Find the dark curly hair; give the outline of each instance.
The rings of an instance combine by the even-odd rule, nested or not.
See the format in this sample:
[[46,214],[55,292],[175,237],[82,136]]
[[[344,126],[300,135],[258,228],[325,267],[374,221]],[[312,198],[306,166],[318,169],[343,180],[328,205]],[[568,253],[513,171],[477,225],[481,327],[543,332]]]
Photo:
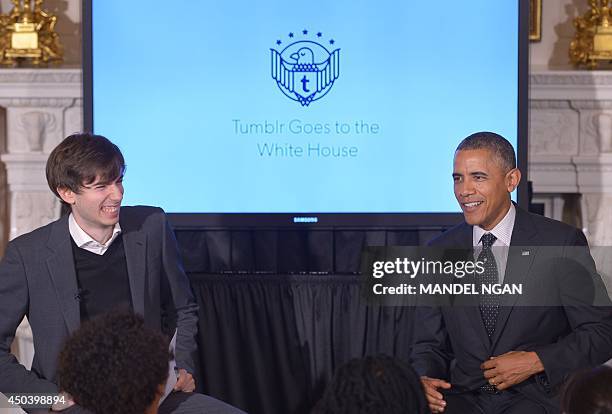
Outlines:
[[612,368],[608,366],[600,366],[592,369],[581,371],[573,375],[564,388],[561,407],[563,412],[569,414],[612,414]]
[[168,372],[168,362],[171,356],[169,351],[167,338],[158,332],[145,328],[143,318],[132,313],[114,311],[84,323],[66,342],[59,356],[59,383],[62,390],[68,392],[79,405],[95,413],[132,414],[143,414],[155,399],[160,385],[166,383]]
[[424,414],[429,412],[423,389],[418,375],[411,366],[404,362],[385,355],[379,355],[352,360],[340,367],[327,387],[322,398],[313,409],[312,414]]

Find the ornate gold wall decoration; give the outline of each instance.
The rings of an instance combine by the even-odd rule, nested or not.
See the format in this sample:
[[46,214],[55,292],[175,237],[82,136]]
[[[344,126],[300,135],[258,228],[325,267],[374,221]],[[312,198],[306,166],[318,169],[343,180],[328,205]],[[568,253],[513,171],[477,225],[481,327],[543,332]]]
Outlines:
[[57,17],[42,9],[43,0],[12,0],[13,8],[9,14],[0,14],[0,65],[15,66],[20,63],[29,63],[35,66],[45,66],[49,63],[60,63],[63,58],[63,50],[55,29]]
[[611,0],[589,0],[589,9],[584,15],[574,19],[574,25],[576,32],[574,38],[570,44],[569,54],[570,60],[576,67],[585,66],[590,69],[596,69],[600,63],[609,63],[612,59],[612,16],[610,8],[610,4]]

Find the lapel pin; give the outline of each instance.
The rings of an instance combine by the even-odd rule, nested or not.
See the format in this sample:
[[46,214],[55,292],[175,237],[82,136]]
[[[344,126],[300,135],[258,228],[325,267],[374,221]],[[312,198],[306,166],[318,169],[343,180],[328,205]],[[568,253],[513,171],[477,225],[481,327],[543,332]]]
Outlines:
[[525,250],[523,251],[522,252],[522,256],[528,256],[530,255],[530,251],[529,250]]

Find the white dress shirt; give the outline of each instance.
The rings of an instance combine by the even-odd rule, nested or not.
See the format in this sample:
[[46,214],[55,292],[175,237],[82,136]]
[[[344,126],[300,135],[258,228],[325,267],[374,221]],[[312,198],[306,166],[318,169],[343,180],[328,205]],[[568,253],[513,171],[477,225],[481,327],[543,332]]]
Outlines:
[[497,238],[491,247],[496,261],[499,277],[499,283],[503,282],[505,273],[509,249],[516,216],[516,209],[513,203],[510,203],[510,208],[504,217],[492,230],[488,231],[478,226],[473,226],[473,235],[474,257],[477,258],[482,248],[481,237],[486,233],[491,233]]
[[118,222],[114,225],[113,233],[110,239],[106,243],[102,244],[95,240],[80,227],[74,218],[71,212],[68,220],[69,224],[69,231],[72,238],[78,247],[99,255],[103,255],[108,249],[112,243],[121,232],[121,228]]

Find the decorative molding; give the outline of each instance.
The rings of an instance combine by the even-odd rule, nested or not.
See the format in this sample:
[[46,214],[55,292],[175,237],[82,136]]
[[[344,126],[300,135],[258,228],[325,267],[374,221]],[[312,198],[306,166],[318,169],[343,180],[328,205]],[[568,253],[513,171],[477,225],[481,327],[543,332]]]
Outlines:
[[531,73],[529,77],[530,88],[530,99],[535,101],[540,100],[555,100],[559,101],[576,100],[580,101],[607,100],[612,100],[612,73],[608,71],[579,71],[535,71]]
[[82,71],[79,69],[0,69],[0,85],[5,84],[27,83],[28,84],[53,83],[57,83],[82,84]]
[[599,153],[612,153],[612,113],[603,111],[593,116],[593,122],[596,127],[599,147]]
[[612,194],[606,194],[598,192],[596,193],[585,193],[582,197],[586,232],[590,246],[612,246]]
[[599,101],[595,100],[572,100],[570,103],[571,107],[579,111],[582,110],[591,110],[595,111],[600,110],[605,110],[612,109],[612,100]]
[[70,107],[66,108],[63,115],[64,119],[64,125],[63,138],[74,133],[78,132],[83,130],[83,110],[82,106],[79,102],[75,102],[75,105]]
[[579,130],[580,120],[578,112],[569,109],[531,109],[530,116],[529,135],[531,139],[529,141],[529,152],[531,156],[540,154],[545,155],[576,155],[578,152]]
[[535,165],[534,168],[536,171],[553,173],[564,172],[562,173],[570,172],[574,173],[576,170],[574,166],[570,165],[559,165],[548,163],[545,164]]
[[22,114],[19,118],[19,127],[24,128],[28,146],[30,152],[42,152],[47,132],[52,131],[56,128],[56,119],[54,115],[48,112],[36,111],[32,111]]
[[10,231],[11,239],[21,234],[24,234],[49,223],[55,220],[59,217],[60,209],[60,204],[54,194],[50,192],[47,187],[47,191],[33,191],[29,192],[23,191],[13,193],[12,202],[15,205],[20,205],[19,209],[11,212],[11,226]]
[[612,72],[600,71],[548,71],[531,73],[530,78],[530,126],[529,145],[530,149],[529,176],[533,183],[534,197],[556,196],[565,193],[582,193],[583,227],[592,245],[612,245],[612,187]]
[[581,109],[580,114],[580,130],[579,134],[580,150],[580,155],[597,155],[600,151],[600,141],[598,123],[598,116],[604,112],[601,110]]
[[[40,153],[25,153],[21,154],[0,154],[0,161],[4,163],[6,167],[8,188],[11,193],[26,189],[37,189],[49,192],[45,176],[45,166],[48,155]],[[19,204],[12,204],[11,210],[19,209]]]
[[[598,154],[596,155],[586,155],[573,157],[573,162],[576,168],[578,187],[578,192],[583,193],[599,194],[604,195],[608,194],[612,196],[612,154]],[[603,225],[603,222],[597,225]]]
[[572,158],[573,161],[577,166],[584,167],[592,166],[597,167],[612,168],[612,154],[599,154],[597,155],[589,155],[577,156]]
[[532,110],[537,109],[542,109],[546,110],[551,109],[569,109],[569,110],[573,109],[569,101],[562,101],[540,100],[529,100],[529,109]]
[[578,192],[578,181],[576,169],[570,156],[557,156],[535,155],[530,158],[529,169],[529,178],[533,183],[534,197],[538,194],[551,194],[574,193]]
[[570,85],[583,86],[608,85],[612,86],[612,73],[608,71],[595,71],[573,70],[567,71],[535,71],[531,73],[529,77],[530,85],[547,86],[565,86]]
[[[530,143],[529,176],[533,183],[535,193],[574,192],[594,194],[612,194],[612,72],[604,71],[543,71],[530,74]],[[593,221],[592,225],[599,225]]]
[[[0,69],[0,98],[12,100],[18,98],[82,98],[82,77],[81,70],[77,69]],[[17,101],[12,106],[21,106]],[[5,101],[1,105],[11,105]],[[47,106],[44,103],[39,106]]]
[[[10,107],[6,108],[6,115],[7,145],[8,153],[27,153],[38,152],[49,153],[64,138],[65,134],[63,120],[66,107],[34,106],[32,107]],[[45,127],[41,130],[35,131],[32,124],[29,128],[24,124],[24,118],[29,118],[33,112],[41,114],[41,121]],[[37,135],[42,135],[42,139],[40,143],[43,147],[38,151],[33,151],[30,141],[37,138],[31,136],[32,134]]]
[[82,99],[68,98],[0,98],[0,106],[5,107],[71,107],[77,105],[78,101],[82,107]]

